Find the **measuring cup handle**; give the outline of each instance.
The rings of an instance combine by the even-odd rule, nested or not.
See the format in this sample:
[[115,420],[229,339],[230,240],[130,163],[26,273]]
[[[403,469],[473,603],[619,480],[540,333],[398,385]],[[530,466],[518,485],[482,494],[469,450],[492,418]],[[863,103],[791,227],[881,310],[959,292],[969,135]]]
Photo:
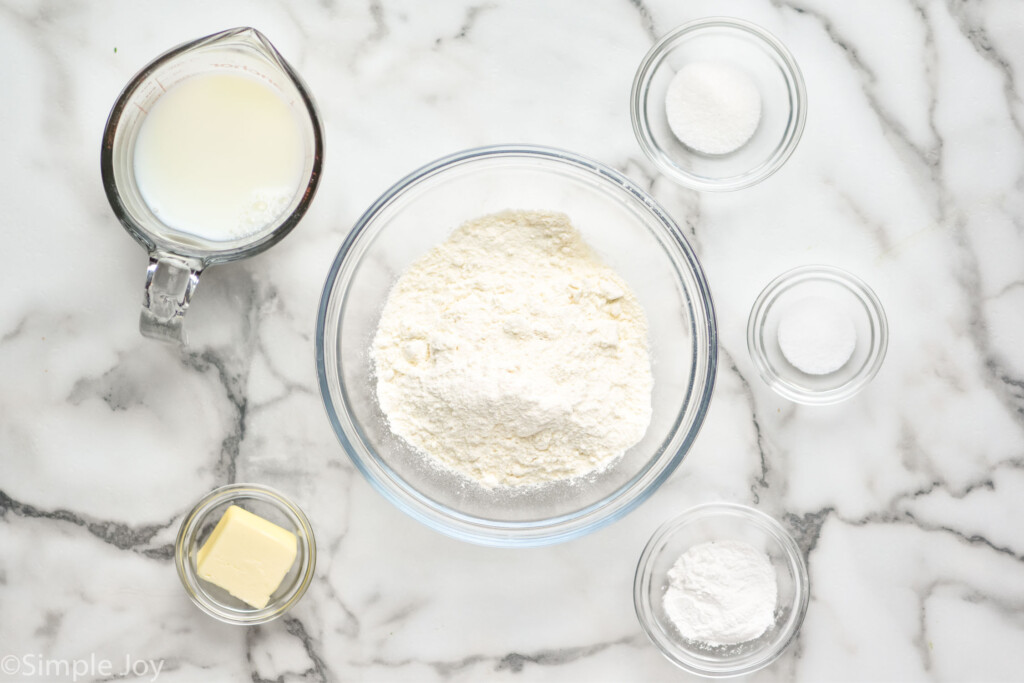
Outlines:
[[144,298],[139,323],[140,331],[144,336],[166,342],[180,344],[186,343],[187,337],[184,328],[184,316],[202,272],[203,265],[200,261],[167,254],[151,254],[146,278]]

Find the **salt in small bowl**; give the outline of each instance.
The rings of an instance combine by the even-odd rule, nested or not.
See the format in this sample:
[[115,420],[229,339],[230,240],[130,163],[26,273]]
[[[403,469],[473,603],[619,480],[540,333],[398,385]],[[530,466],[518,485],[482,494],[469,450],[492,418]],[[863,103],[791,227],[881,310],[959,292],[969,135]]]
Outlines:
[[[846,400],[864,388],[878,372],[884,359],[888,342],[888,324],[882,304],[871,288],[858,277],[842,269],[823,265],[806,265],[783,273],[766,286],[754,302],[748,319],[747,340],[749,354],[762,379],[778,394],[794,402],[810,405],[826,405]],[[779,326],[790,311],[808,299],[825,300],[853,323],[856,339],[851,357],[837,371],[826,374],[809,374],[800,370],[784,354],[778,339]]]

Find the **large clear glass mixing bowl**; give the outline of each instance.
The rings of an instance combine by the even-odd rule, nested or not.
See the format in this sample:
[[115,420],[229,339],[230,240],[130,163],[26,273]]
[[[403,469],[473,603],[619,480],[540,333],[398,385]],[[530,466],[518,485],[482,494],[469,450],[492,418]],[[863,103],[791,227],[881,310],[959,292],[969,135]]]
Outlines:
[[[652,198],[623,175],[597,162],[557,149],[526,146],[505,146],[469,150],[438,160],[404,178],[381,196],[361,217],[343,243],[327,277],[319,308],[316,333],[316,363],[321,394],[331,423],[343,447],[369,482],[397,507],[432,528],[462,540],[494,546],[544,545],[578,537],[620,518],[652,494],[682,460],[696,436],[708,408],[716,373],[717,337],[713,307],[705,277],[691,248],[672,219]],[[644,438],[605,470],[576,479],[539,486],[488,489],[438,467],[391,432],[377,402],[370,348],[389,290],[404,269],[467,220],[506,209],[559,211],[565,213],[599,257],[627,280],[647,313],[654,385],[652,420]]]

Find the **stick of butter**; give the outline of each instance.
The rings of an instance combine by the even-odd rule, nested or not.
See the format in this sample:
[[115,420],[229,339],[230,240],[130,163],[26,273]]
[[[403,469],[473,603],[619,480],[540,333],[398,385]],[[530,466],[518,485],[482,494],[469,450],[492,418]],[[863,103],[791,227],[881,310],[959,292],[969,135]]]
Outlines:
[[197,554],[197,572],[199,577],[216,585],[255,608],[265,607],[274,591],[278,588],[294,562],[297,554],[297,542],[294,534],[233,504],[225,512]]

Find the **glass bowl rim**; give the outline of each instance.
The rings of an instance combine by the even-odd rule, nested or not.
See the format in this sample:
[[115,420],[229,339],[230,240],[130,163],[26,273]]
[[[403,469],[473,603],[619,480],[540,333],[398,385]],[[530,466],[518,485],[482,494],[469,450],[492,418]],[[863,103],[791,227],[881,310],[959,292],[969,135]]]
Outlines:
[[[266,623],[280,617],[302,598],[311,582],[315,572],[317,552],[315,537],[310,523],[304,512],[284,494],[266,485],[251,483],[235,483],[221,486],[204,495],[183,518],[175,541],[175,563],[179,578],[191,600],[205,613],[223,622],[238,625],[256,625]],[[298,557],[305,565],[305,570],[296,580],[295,585],[280,604],[270,603],[265,607],[251,612],[241,613],[226,607],[208,595],[188,558],[188,547],[200,529],[200,523],[215,507],[241,498],[254,498],[271,505],[298,521],[305,540],[300,547],[306,551]]]
[[[634,608],[639,622],[647,637],[668,660],[685,671],[708,678],[724,678],[749,674],[764,668],[778,659],[796,638],[806,614],[810,596],[810,579],[803,553],[793,536],[775,517],[750,506],[732,502],[719,501],[704,503],[692,507],[662,523],[653,533],[642,551],[635,573],[633,590]],[[693,522],[713,517],[740,519],[744,524],[753,525],[775,540],[783,552],[795,578],[794,582],[795,592],[792,616],[786,625],[784,636],[773,648],[765,650],[762,657],[741,666],[706,668],[691,658],[686,650],[671,642],[667,644],[657,637],[652,622],[656,621],[648,599],[655,553],[662,541]]]
[[[530,547],[554,544],[579,537],[620,519],[648,498],[672,473],[692,446],[706,417],[717,374],[718,338],[715,310],[706,277],[693,249],[674,220],[650,195],[622,173],[587,157],[555,147],[525,144],[504,144],[466,149],[437,159],[404,176],[385,191],[359,218],[342,243],[327,275],[318,308],[315,332],[315,366],[322,402],[330,424],[344,451],[373,488],[398,509],[430,528],[456,539],[482,545],[502,547]],[[695,408],[693,423],[661,471],[637,490],[638,476],[633,477],[610,495],[574,512],[527,522],[499,522],[469,515],[444,505],[432,502],[399,477],[387,481],[374,470],[383,466],[377,462],[365,462],[354,447],[339,416],[347,410],[338,411],[331,393],[327,370],[326,329],[333,292],[353,247],[379,214],[413,187],[445,171],[475,160],[525,159],[561,163],[599,179],[603,186],[612,186],[638,202],[662,227],[688,268],[697,288],[689,295],[695,309],[703,313],[703,324],[692,323],[693,327],[707,336],[708,348],[703,386],[698,386],[694,377],[689,380],[697,389],[689,397]],[[609,512],[594,516],[599,510],[608,510],[610,503],[618,503]]]
[[[736,191],[756,185],[771,176],[782,167],[796,149],[804,131],[808,109],[806,87],[801,69],[789,49],[776,37],[761,26],[736,17],[717,16],[697,19],[677,26],[659,39],[643,58],[633,80],[630,98],[630,114],[634,134],[644,154],[663,173],[682,186],[699,191]],[[774,155],[774,160],[755,174],[745,173],[714,180],[691,174],[665,161],[660,155],[670,156],[654,141],[647,117],[642,114],[641,97],[664,58],[684,36],[709,28],[725,28],[749,34],[778,56],[785,67],[788,81],[794,86],[790,91],[796,103],[792,116],[795,120],[791,133]]]
[[[747,340],[748,352],[763,380],[777,393],[784,398],[806,405],[830,405],[846,400],[862,390],[877,374],[884,360],[888,345],[888,323],[884,308],[872,288],[856,275],[839,267],[821,264],[809,264],[790,269],[777,276],[764,287],[752,306],[747,325]],[[767,361],[766,352],[758,331],[772,307],[783,293],[799,283],[811,280],[824,280],[840,286],[857,299],[867,310],[873,325],[877,325],[877,335],[874,335],[868,357],[860,371],[841,386],[822,391],[806,389],[790,382],[784,382]]]

